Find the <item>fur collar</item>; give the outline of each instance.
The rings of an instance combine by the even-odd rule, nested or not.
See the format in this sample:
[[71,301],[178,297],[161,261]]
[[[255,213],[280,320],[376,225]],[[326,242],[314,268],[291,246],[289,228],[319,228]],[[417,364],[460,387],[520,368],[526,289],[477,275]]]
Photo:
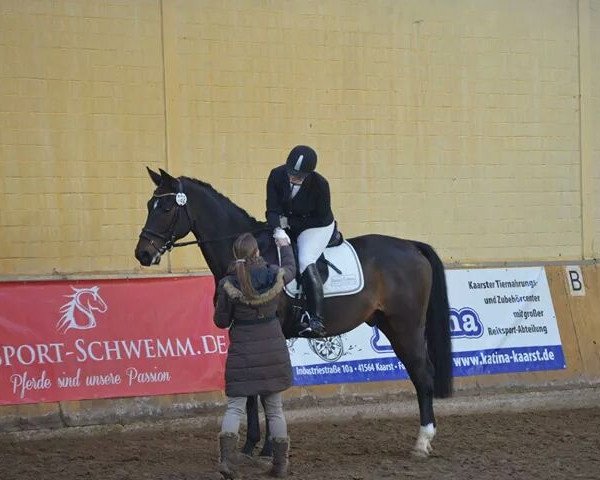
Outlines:
[[255,306],[264,304],[276,298],[281,292],[284,286],[283,275],[284,277],[284,269],[279,269],[273,286],[256,297],[251,299],[246,298],[241,290],[234,286],[228,278],[223,285],[225,291],[231,299],[247,305]]

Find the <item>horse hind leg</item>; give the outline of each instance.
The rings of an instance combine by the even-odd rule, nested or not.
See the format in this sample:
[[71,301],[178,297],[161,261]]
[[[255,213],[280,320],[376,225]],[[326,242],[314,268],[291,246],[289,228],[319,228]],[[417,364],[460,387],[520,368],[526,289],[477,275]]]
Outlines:
[[394,351],[406,368],[408,374],[416,390],[420,415],[420,427],[415,445],[413,449],[413,454],[422,457],[428,457],[432,450],[431,444],[436,432],[436,423],[433,408],[433,393],[434,389],[433,372],[433,366],[428,356],[424,327],[417,327],[413,329],[406,328],[407,324],[403,323],[403,319],[396,317],[387,317],[380,327],[390,342]]
[[431,454],[432,450],[431,442],[436,434],[436,428],[432,422],[430,424],[420,427],[418,437],[412,452],[415,456],[420,457],[427,457]]

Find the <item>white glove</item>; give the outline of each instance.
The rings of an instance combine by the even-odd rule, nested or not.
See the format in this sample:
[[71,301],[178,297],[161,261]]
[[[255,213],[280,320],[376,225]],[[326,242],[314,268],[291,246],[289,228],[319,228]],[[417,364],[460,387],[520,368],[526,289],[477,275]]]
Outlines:
[[283,229],[279,227],[276,227],[273,234],[273,238],[274,238],[276,243],[278,247],[289,245],[291,244],[291,241],[289,237]]
[[288,218],[285,216],[280,216],[280,226],[282,229],[286,229],[289,228]]

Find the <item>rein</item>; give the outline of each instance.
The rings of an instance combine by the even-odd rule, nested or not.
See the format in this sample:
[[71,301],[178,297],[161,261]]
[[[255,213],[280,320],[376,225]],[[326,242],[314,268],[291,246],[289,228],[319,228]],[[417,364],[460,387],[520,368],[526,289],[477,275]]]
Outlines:
[[[218,242],[235,238],[242,233],[236,233],[231,235],[210,239],[190,241],[173,243],[171,247],[172,248],[187,246],[192,245],[201,245],[207,243]],[[248,231],[248,233],[256,233],[269,230],[270,228],[267,226],[265,226],[260,228]]]

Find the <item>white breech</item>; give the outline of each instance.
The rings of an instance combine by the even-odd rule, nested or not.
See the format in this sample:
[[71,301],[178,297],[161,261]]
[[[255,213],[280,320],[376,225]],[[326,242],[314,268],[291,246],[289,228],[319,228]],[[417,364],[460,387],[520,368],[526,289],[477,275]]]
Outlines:
[[300,273],[304,272],[307,266],[315,262],[324,251],[334,231],[335,222],[333,222],[327,226],[308,229],[302,232],[297,238],[298,254],[298,266]]

